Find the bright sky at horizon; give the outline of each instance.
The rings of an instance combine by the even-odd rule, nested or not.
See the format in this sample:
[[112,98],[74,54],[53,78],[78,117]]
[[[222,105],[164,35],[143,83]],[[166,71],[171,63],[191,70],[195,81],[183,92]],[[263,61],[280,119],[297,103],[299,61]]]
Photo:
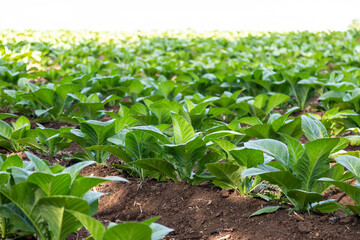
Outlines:
[[199,31],[222,30],[269,31],[297,31],[308,30],[312,31],[327,30],[346,30],[354,19],[360,19],[360,0],[251,0],[220,0],[126,0],[61,0],[1,0],[2,11],[0,15],[0,29],[9,29],[22,30],[26,29],[47,30],[67,29],[74,30],[90,30],[99,31],[103,30],[118,31],[131,31],[140,30],[144,31],[157,30],[183,30],[189,28]]

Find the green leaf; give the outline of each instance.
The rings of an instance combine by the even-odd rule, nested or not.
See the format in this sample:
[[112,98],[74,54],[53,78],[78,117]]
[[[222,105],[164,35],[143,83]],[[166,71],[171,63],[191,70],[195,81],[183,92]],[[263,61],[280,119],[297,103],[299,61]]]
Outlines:
[[322,195],[318,193],[305,191],[300,189],[292,189],[294,190],[289,190],[287,193],[287,195],[292,201],[297,209],[301,210],[305,210],[311,203],[322,201],[323,197]]
[[54,196],[50,197],[45,197],[41,198],[38,202],[39,211],[44,219],[48,224],[49,229],[52,233],[52,239],[65,239],[68,234],[76,231],[82,227],[82,225],[73,215],[69,210],[76,211],[85,214],[89,214],[89,206],[88,202],[82,199],[77,197],[67,196]]
[[193,127],[181,116],[177,114],[172,114],[173,125],[175,141],[176,144],[182,144],[187,142],[195,137],[195,133]]
[[267,106],[265,111],[266,115],[270,113],[273,109],[279,105],[284,103],[288,101],[291,98],[287,95],[286,95],[278,93],[278,94],[273,95],[269,98]]
[[226,152],[228,155],[229,153],[229,151],[236,148],[236,147],[237,146],[232,143],[228,141],[221,139],[213,139],[212,142],[213,142]]
[[260,124],[258,125],[254,125],[250,127],[245,129],[244,132],[247,136],[251,137],[262,138],[271,138],[275,136],[275,134],[272,128],[272,125],[270,124]]
[[299,109],[299,107],[292,107],[292,108],[288,110],[285,114],[281,116],[272,122],[271,124],[275,132],[276,132],[281,128],[279,127],[283,126],[286,121],[287,117],[293,112]]
[[213,163],[219,161],[222,157],[220,153],[212,151],[204,155],[198,163],[197,166],[196,170],[197,174],[199,174],[203,173],[206,169],[205,165],[208,163]]
[[256,167],[260,164],[263,164],[264,162],[263,152],[259,150],[243,148],[236,148],[234,149],[229,151],[229,153],[233,156],[236,163],[240,165],[240,166],[244,166],[247,168]]
[[22,145],[26,146],[30,146],[31,148],[39,150],[43,152],[47,152],[47,149],[37,142],[37,140],[33,138],[23,138],[16,140],[16,142]]
[[265,207],[255,212],[249,216],[249,218],[255,216],[263,214],[271,213],[275,212],[279,209],[283,207],[281,206],[269,206]]
[[77,211],[68,210],[82,225],[86,227],[86,228],[89,232],[93,238],[95,240],[103,240],[103,236],[106,230],[102,223],[91,217],[87,215]]
[[261,95],[257,95],[254,100],[254,103],[253,104],[256,108],[261,109],[265,106],[267,101],[270,98],[265,94],[259,94]]
[[84,122],[80,123],[80,128],[88,145],[92,146],[93,145],[106,145],[107,143],[107,139],[112,136],[115,135],[115,125],[114,120],[112,120],[105,122],[97,121],[93,120],[89,120]]
[[31,222],[21,210],[21,209],[17,207],[14,203],[10,203],[8,204],[4,204],[0,205],[0,214],[2,217],[6,218],[11,221],[10,222],[16,226],[17,230],[20,230],[28,232],[36,232],[36,229],[33,227]]
[[222,130],[224,131],[219,131],[211,133],[207,135],[203,138],[204,142],[207,143],[211,141],[212,139],[216,139],[231,135],[239,135],[237,136],[244,135],[238,132],[226,130]]
[[189,179],[196,164],[204,155],[206,148],[205,144],[199,136],[189,141],[185,144],[173,145],[175,144],[168,144],[164,145],[165,153],[169,154],[173,157],[168,159],[168,160],[175,168],[179,172],[179,176],[180,180],[184,180],[185,178]]
[[222,182],[226,181],[225,182],[234,189],[236,189],[242,193],[243,194],[245,194],[244,190],[242,186],[242,178],[241,174],[244,168],[234,164],[228,163],[208,163],[210,164],[206,164],[207,169],[214,175],[216,176],[217,180],[221,180]]
[[289,190],[299,188],[301,187],[301,183],[298,178],[292,175],[293,174],[289,171],[280,170],[276,168],[266,165],[260,165],[256,168],[252,168],[246,169],[242,172],[242,176],[244,177],[249,176],[255,176],[259,175],[265,180],[269,181],[270,183],[278,185],[285,193]]
[[360,206],[350,205],[346,205],[347,207],[348,208],[355,214],[360,216]]
[[262,123],[259,118],[255,117],[245,117],[240,119],[239,118],[239,123],[242,123],[247,124],[252,126],[255,125],[262,124]]
[[76,180],[71,187],[70,195],[81,197],[83,197],[89,190],[98,185],[105,182],[110,181],[118,181],[127,182],[129,181],[121,177],[113,176],[109,176],[111,177],[98,178],[100,177],[85,177],[77,178]]
[[14,166],[17,167],[22,168],[23,166],[23,162],[21,158],[17,155],[10,155],[12,156],[7,157],[5,161],[2,164],[0,168],[0,171],[5,171],[9,168]]
[[360,135],[352,135],[350,136],[346,136],[346,138],[350,141],[350,145],[355,146],[359,146],[360,144]]
[[337,200],[333,199],[330,199],[328,200],[320,201],[320,202],[312,204],[311,207],[313,210],[317,210],[323,213],[330,213],[335,211],[339,209],[341,209],[347,214],[349,214],[349,211],[341,204],[335,201]]
[[71,179],[69,174],[51,174],[39,172],[34,172],[28,177],[27,181],[36,185],[40,187],[44,192],[47,196],[60,195],[66,195],[69,193],[71,184]]
[[0,137],[2,137],[6,139],[10,139],[11,137],[12,130],[11,126],[4,121],[0,120]]
[[29,120],[29,119],[24,116],[20,116],[16,121],[15,123],[12,122],[14,129],[14,130],[18,130],[22,128],[26,128],[24,129],[29,130],[31,125],[30,121]]
[[151,238],[152,232],[151,228],[147,225],[143,223],[131,222],[127,222],[125,223],[119,224],[108,228],[104,235],[103,240],[115,240],[113,239],[122,240],[152,240]]
[[21,219],[27,221],[22,223],[28,226],[32,226],[34,228],[38,238],[42,239],[46,239],[45,234],[46,231],[45,226],[42,222],[42,215],[36,210],[35,205],[37,200],[42,197],[42,193],[41,189],[29,183],[25,182],[20,183],[12,186],[10,185],[6,186],[2,186],[0,189],[1,194],[11,201],[18,208],[19,208],[26,217]]
[[243,145],[247,148],[260,150],[269,155],[273,157],[282,164],[285,168],[289,168],[289,153],[286,145],[282,143],[279,141],[271,139],[259,139],[261,140],[256,140],[248,142],[247,142]]
[[360,205],[360,188],[356,186],[353,186],[345,182],[333,180],[334,179],[324,177],[317,180],[320,181],[329,182],[339,188],[343,191],[358,205]]
[[19,117],[17,115],[9,113],[0,113],[0,120],[3,119],[13,117]]
[[169,233],[173,231],[173,229],[167,227],[157,223],[151,223],[150,225],[151,231],[152,229],[151,240],[158,240],[162,239]]
[[36,171],[51,174],[51,171],[44,161],[33,154],[29,152],[25,152],[25,153],[29,159],[34,165]]
[[348,170],[353,173],[359,183],[360,181],[360,158],[359,158],[352,156],[347,155],[343,155],[336,158],[335,157],[335,161],[344,166]]
[[131,163],[139,167],[147,170],[152,171],[158,172],[173,180],[174,182],[178,182],[178,181],[175,174],[175,168],[168,162],[163,160],[157,159],[141,159]]
[[285,138],[288,148],[289,155],[289,159],[291,168],[294,168],[297,162],[300,161],[300,160],[303,155],[305,151],[305,150],[301,143],[294,138],[288,135],[284,134],[280,134],[281,136]]
[[62,172],[62,173],[66,173],[70,174],[71,178],[71,183],[73,183],[80,171],[84,168],[88,166],[97,163],[94,161],[82,161],[84,162],[80,162],[73,165],[64,169]]
[[151,135],[160,141],[165,144],[170,144],[171,142],[167,136],[162,133],[159,129],[154,126],[148,125],[150,126],[140,126],[132,127],[131,129],[135,130],[133,131],[138,131],[147,133]]
[[121,148],[117,146],[105,145],[94,145],[85,149],[93,150],[97,150],[106,151],[115,156],[119,158],[125,162],[129,162],[128,157],[128,156],[125,151],[121,149]]
[[324,138],[328,137],[327,131],[325,127],[317,118],[312,115],[308,115],[310,116],[308,117],[304,115],[302,116],[301,117],[302,123],[301,123],[305,136],[311,141],[322,138]]
[[314,182],[326,172],[329,168],[328,158],[330,154],[333,149],[339,142],[339,138],[325,138],[309,142],[305,144],[305,152],[303,157],[297,163],[294,169],[294,173],[301,181],[303,185],[303,189],[308,190],[306,191],[311,191]]

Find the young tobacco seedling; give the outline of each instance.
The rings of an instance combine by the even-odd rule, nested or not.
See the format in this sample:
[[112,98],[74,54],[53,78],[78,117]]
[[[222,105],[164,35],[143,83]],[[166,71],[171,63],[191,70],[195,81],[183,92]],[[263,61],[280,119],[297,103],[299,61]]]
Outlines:
[[[354,201],[356,205],[348,204],[345,206],[356,215],[360,215],[360,188],[359,184],[360,180],[360,158],[348,155],[344,155],[336,158],[335,157],[335,161],[345,167],[355,177],[356,181],[355,185],[350,184],[346,182],[341,179],[337,179],[333,177],[324,177],[319,179],[320,182],[329,183],[334,185],[343,191]],[[330,203],[334,210],[342,207],[335,201],[330,202]]]
[[[50,167],[45,162],[29,152],[25,153],[31,162],[24,161],[16,155],[7,158],[3,156],[0,159],[0,198],[1,202],[0,209],[2,238],[8,237],[11,238],[17,235],[27,235],[36,234],[37,238],[41,240],[58,240],[65,239],[68,234],[76,231],[84,225],[73,215],[75,214],[81,214],[91,217],[97,210],[98,198],[105,194],[89,191],[90,189],[99,184],[110,180],[117,181],[127,181],[119,177],[97,178],[99,177],[84,177],[78,174],[83,168],[95,163],[94,161],[87,161],[75,164],[67,168],[57,165]],[[11,223],[12,227],[8,228]]]
[[302,116],[303,129],[306,135],[311,141],[303,145],[293,138],[287,135],[281,135],[285,138],[287,145],[277,140],[269,139],[256,140],[245,143],[246,148],[261,150],[262,151],[276,160],[265,164],[261,164],[254,168],[245,169],[242,173],[242,177],[255,176],[261,176],[263,179],[279,186],[285,195],[291,202],[296,210],[307,210],[311,203],[318,202],[323,199],[322,194],[331,184],[324,185],[316,181],[322,177],[331,176],[338,180],[342,179],[345,170],[339,165],[330,166],[328,158],[330,154],[338,151],[346,147],[349,141],[344,138],[328,138],[325,127],[319,121],[317,122],[306,116]]
[[26,117],[22,116],[17,119],[15,123],[13,121],[11,127],[9,124],[2,120],[0,120],[0,147],[1,147],[13,152],[17,152],[22,151],[24,148],[20,141],[27,137],[27,134],[30,129],[30,122]]
[[81,160],[92,160],[98,163],[104,163],[107,158],[109,157],[109,153],[105,151],[104,146],[110,145],[107,139],[115,134],[118,120],[112,120],[105,122],[91,120],[80,122],[80,129],[73,129],[69,132],[61,132],[60,135],[65,138],[70,139],[75,142],[83,149],[84,153],[78,153],[74,154],[74,158]]

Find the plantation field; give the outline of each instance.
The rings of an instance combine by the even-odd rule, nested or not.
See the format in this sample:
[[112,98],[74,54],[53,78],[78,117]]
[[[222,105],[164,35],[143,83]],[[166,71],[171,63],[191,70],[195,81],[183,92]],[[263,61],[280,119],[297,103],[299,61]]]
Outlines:
[[357,239],[360,235],[359,215],[360,211],[360,31],[349,30],[345,32],[244,34],[239,32],[215,32],[199,34],[194,32],[135,33],[85,32],[56,31],[50,32],[27,31],[23,32],[7,31],[0,32],[0,235],[4,239],[122,239],[126,240],[187,239]]

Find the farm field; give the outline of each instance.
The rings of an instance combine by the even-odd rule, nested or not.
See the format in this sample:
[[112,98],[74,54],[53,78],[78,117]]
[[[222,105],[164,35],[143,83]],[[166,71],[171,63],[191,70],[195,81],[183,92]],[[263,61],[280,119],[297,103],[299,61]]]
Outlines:
[[210,32],[201,34],[193,32],[133,33],[50,31],[0,31],[0,238],[5,239],[125,239],[129,240],[196,239],[357,239],[360,235],[360,32],[354,29],[343,32],[305,32],[246,34],[239,32]]

